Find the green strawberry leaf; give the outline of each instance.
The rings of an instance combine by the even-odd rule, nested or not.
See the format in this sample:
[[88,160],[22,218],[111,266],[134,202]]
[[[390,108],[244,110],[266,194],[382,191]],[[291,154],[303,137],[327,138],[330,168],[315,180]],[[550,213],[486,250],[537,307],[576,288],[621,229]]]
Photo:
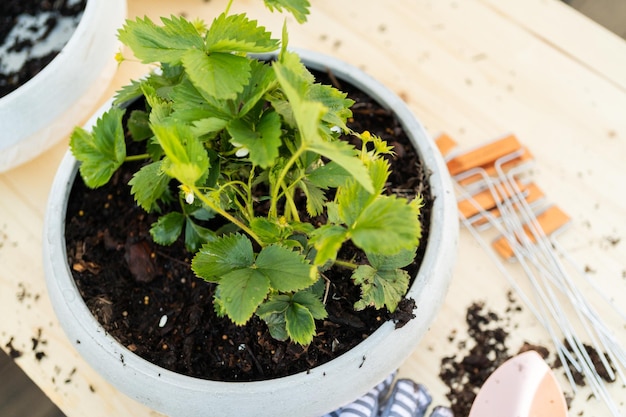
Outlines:
[[405,267],[412,263],[416,255],[416,250],[415,248],[411,250],[402,250],[395,254],[391,255],[382,255],[378,253],[367,253],[367,257],[372,267],[380,271],[387,271]]
[[222,14],[212,22],[206,36],[206,41],[207,49],[210,53],[217,52],[227,52],[256,53],[271,52],[277,49],[279,45],[279,41],[271,38],[271,33],[263,27],[257,25],[257,21],[248,19],[245,14],[240,14],[230,15]]
[[132,111],[127,123],[128,123],[128,128],[134,141],[141,141],[149,138],[153,135],[149,125],[149,115],[147,112],[139,110]]
[[272,288],[278,291],[285,292],[291,292],[306,288],[313,284],[317,278],[315,268],[308,262],[304,256],[293,250],[276,244],[273,244],[262,249],[256,260],[256,265],[257,270],[263,273],[270,280]]
[[314,261],[315,265],[322,266],[328,262],[336,259],[339,250],[348,237],[348,230],[341,225],[326,224],[316,229],[312,232],[310,241],[314,246],[317,251]]
[[353,279],[356,285],[361,286],[361,299],[354,304],[355,310],[362,310],[368,306],[372,306],[377,309],[385,307],[391,312],[395,311],[398,304],[408,289],[409,279],[408,273],[402,269],[382,270],[378,270],[368,265],[361,265],[353,272]]
[[182,62],[192,83],[200,90],[208,95],[217,99],[235,99],[238,93],[243,92],[245,86],[248,82],[250,78],[251,68],[249,60],[243,56],[234,55],[230,53],[215,52],[208,55],[203,50],[191,49],[186,52],[182,57]]
[[386,256],[378,254],[366,254],[371,265],[361,265],[354,272],[352,277],[355,284],[360,286],[361,290],[361,299],[355,305],[355,310],[361,310],[369,306],[374,306],[377,310],[387,306],[389,311],[393,312],[402,298],[407,292],[410,279],[408,273],[400,268],[404,267],[412,262],[416,253],[416,249],[411,250],[403,250],[396,254],[390,256]]
[[339,126],[343,131],[347,131],[346,120],[353,115],[350,108],[354,103],[354,101],[346,98],[347,94],[342,92],[331,86],[320,84],[312,84],[307,95],[308,100],[320,102],[324,105],[327,111],[323,117],[323,121],[327,123],[330,127]]
[[164,245],[171,245],[177,240],[181,233],[184,225],[185,217],[181,212],[172,212],[160,217],[157,222],[153,223],[150,229],[150,233],[153,239],[157,244]]
[[276,76],[292,107],[293,115],[303,142],[307,145],[307,149],[317,153],[335,162],[352,175],[368,192],[373,193],[374,189],[367,170],[353,146],[343,141],[330,141],[323,139],[320,134],[319,127],[322,119],[329,111],[322,103],[305,99],[308,89],[307,81],[310,75],[302,71],[302,64],[297,55],[287,52],[282,60],[274,64]]
[[295,303],[307,308],[310,312],[314,319],[322,320],[326,318],[328,314],[323,303],[322,302],[319,297],[314,294],[311,290],[307,289],[307,290],[297,292],[293,295],[292,300]]
[[317,186],[312,182],[305,179],[298,183],[298,185],[306,195],[306,209],[309,215],[313,217],[318,215],[322,213],[324,209],[324,204],[326,201],[326,196],[323,189]]
[[174,17],[168,18],[161,18],[163,26],[158,26],[147,17],[126,21],[125,25],[119,30],[118,35],[121,42],[130,47],[136,57],[144,63],[160,62],[175,65],[180,63],[184,55],[190,50],[204,50],[204,40],[193,24],[182,17]]
[[167,158],[163,160],[162,167],[163,171],[175,178],[183,184],[188,184],[193,185],[199,180],[206,175],[209,168],[209,161],[207,152],[201,143],[193,133],[190,127],[185,125],[173,123],[165,123],[163,124],[153,124],[152,129]]
[[318,297],[311,291],[307,289],[296,293],[292,295],[282,294],[277,294],[270,296],[269,300],[262,304],[257,311],[257,315],[266,322],[272,336],[281,340],[285,340],[289,338],[302,345],[306,345],[310,343],[315,333],[315,319],[323,319],[327,317],[327,313],[324,305]]
[[243,325],[249,320],[270,291],[270,281],[267,276],[258,270],[251,268],[244,268],[242,269],[235,269],[225,274],[219,281],[220,297],[221,303],[229,318],[237,325]]
[[97,188],[107,183],[115,171],[119,168],[126,158],[126,150],[122,120],[125,110],[114,106],[97,120],[91,134],[81,127],[75,128],[71,135],[70,142],[70,148],[74,156],[81,162],[80,173],[86,184],[91,188]]
[[282,13],[283,8],[294,16],[299,23],[303,23],[307,21],[307,16],[309,13],[310,4],[308,0],[264,0],[265,4],[268,9],[272,11],[275,9]]
[[385,255],[391,255],[403,250],[417,247],[421,233],[421,229],[419,221],[419,211],[415,209],[414,205],[408,204],[404,199],[399,199],[394,196],[381,196],[365,208],[350,228],[350,235],[353,242],[367,253],[379,253]]
[[248,268],[252,266],[254,262],[254,254],[251,241],[245,235],[237,234],[233,234],[218,238],[203,245],[201,249],[197,252],[192,261],[192,269],[196,275],[210,282],[220,282],[225,275],[233,270]]
[[279,154],[279,148],[281,144],[281,125],[280,116],[275,111],[270,111],[263,114],[259,121],[255,123],[249,123],[241,119],[233,120],[227,127],[228,131],[232,138],[231,142],[244,147],[249,151],[249,158],[252,163],[263,168],[267,168],[274,164]]
[[310,310],[301,304],[296,303],[292,303],[285,312],[285,320],[287,333],[292,340],[302,345],[307,345],[311,343],[315,334],[315,325],[314,318]]
[[148,212],[151,212],[159,208],[157,202],[164,196],[167,191],[171,178],[161,170],[161,161],[157,161],[143,167],[135,173],[129,182],[131,189],[131,193],[138,205]]
[[200,248],[203,244],[211,240],[215,239],[215,233],[209,229],[208,229],[197,224],[191,217],[187,216],[185,222],[185,245],[188,251],[192,253],[196,253]]

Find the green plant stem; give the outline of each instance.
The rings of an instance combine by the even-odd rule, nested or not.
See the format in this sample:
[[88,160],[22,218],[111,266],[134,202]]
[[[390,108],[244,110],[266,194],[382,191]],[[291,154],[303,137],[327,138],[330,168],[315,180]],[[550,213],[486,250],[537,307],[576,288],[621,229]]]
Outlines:
[[355,264],[355,263],[347,261],[336,259],[334,262],[335,265],[345,268],[354,270],[355,269],[359,266]]
[[[277,218],[277,204],[279,192],[283,185],[285,179],[290,169],[300,156],[304,153],[306,149],[304,146],[300,146],[293,154],[283,168],[273,189],[272,190],[271,201],[271,205],[269,213],[272,217]],[[286,192],[288,187],[284,187]]]
[[124,160],[126,162],[137,161],[150,158],[150,155],[147,153],[143,153],[145,154],[140,154],[136,155],[126,156]]
[[188,187],[193,193],[196,196],[205,204],[214,211],[222,216],[238,227],[256,241],[259,245],[263,246],[263,243],[259,237],[246,225],[238,219],[226,211],[217,206],[213,204],[213,202],[202,193],[197,186],[193,185]]
[[225,14],[227,15],[229,12],[233,2],[233,0],[229,0],[229,1],[225,10],[224,13]]

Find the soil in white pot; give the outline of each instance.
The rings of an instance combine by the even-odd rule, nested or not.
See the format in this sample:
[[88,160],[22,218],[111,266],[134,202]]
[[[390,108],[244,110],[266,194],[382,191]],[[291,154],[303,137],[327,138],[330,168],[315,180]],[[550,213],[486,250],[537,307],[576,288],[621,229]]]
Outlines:
[[[364,340],[386,321],[393,320],[400,326],[413,317],[414,300],[404,300],[394,314],[369,308],[356,313],[352,307],[359,298],[359,289],[350,282],[350,274],[341,269],[334,269],[325,274],[332,283],[327,303],[328,318],[317,323],[318,334],[308,347],[272,339],[264,322],[256,319],[241,327],[233,325],[228,318],[217,317],[211,302],[215,286],[195,277],[188,264],[193,255],[186,251],[182,240],[169,247],[158,246],[151,240],[149,229],[159,216],[146,213],[134,203],[127,184],[136,167],[126,171],[123,166],[108,185],[95,190],[87,189],[78,176],[70,196],[65,232],[69,262],[79,289],[89,308],[109,333],[130,350],[159,366],[187,375],[214,380],[247,381],[275,378],[305,371],[335,358]],[[428,176],[404,131],[392,114],[348,84],[337,86],[357,102],[353,107],[354,118],[348,124],[356,131],[367,131],[380,136],[395,148],[396,155],[390,161],[394,173],[387,190],[410,197],[420,193],[425,201],[421,216],[423,235],[414,263],[408,267],[409,275],[415,276],[424,254],[431,214],[432,200],[427,180]],[[362,254],[347,246],[343,257],[357,261]],[[331,83],[321,75],[317,74],[318,82]],[[205,227],[216,227],[215,223],[207,223]]]
[[54,59],[68,41],[76,29],[85,8],[87,0],[3,0],[0,4],[0,97],[4,96],[18,88],[32,78]]

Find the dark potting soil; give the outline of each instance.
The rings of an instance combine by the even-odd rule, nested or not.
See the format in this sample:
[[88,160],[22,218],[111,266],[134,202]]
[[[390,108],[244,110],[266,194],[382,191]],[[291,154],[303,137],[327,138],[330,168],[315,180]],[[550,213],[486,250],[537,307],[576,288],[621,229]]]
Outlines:
[[[505,328],[509,317],[503,317],[491,310],[482,301],[473,303],[466,309],[466,321],[468,336],[467,340],[457,341],[458,350],[466,353],[442,357],[439,377],[448,388],[447,396],[454,416],[467,416],[479,391],[487,379],[502,364],[515,355],[531,350],[535,351],[547,362],[551,354],[547,347],[525,341],[517,351],[507,345],[509,333]],[[584,346],[600,378],[609,383],[615,382],[605,368],[600,358],[600,354],[591,346],[585,344]],[[569,369],[576,384],[580,386],[586,385],[585,376],[568,363]],[[506,313],[521,311],[521,307],[509,292],[508,297],[510,305]],[[556,354],[556,358],[550,366],[555,372],[564,367]],[[575,356],[568,342],[564,340],[563,345]],[[573,398],[565,393],[568,408]],[[456,330],[449,338],[449,342],[454,342],[456,337]],[[613,364],[609,362],[610,367],[615,371]]]
[[[0,5],[0,53],[0,77],[0,97],[5,96],[27,82],[37,74],[55,58],[69,38],[65,32],[59,35],[51,50],[45,47],[45,52],[34,53],[34,48],[38,42],[42,42],[51,35],[58,26],[61,19],[70,18],[77,23],[86,6],[86,0],[1,0]],[[26,58],[17,69],[8,64],[9,54],[25,54]],[[23,26],[21,33],[15,36],[9,36],[16,27]]]
[[[129,192],[128,182],[132,174],[123,166],[108,185],[96,190],[87,189],[78,176],[72,191],[67,212],[66,235],[68,258],[79,289],[88,306],[107,331],[131,351],[161,367],[187,375],[213,380],[246,381],[275,378],[305,371],[335,358],[361,342],[386,321],[394,320],[399,327],[413,317],[414,300],[404,300],[394,314],[369,308],[357,313],[352,307],[359,297],[359,291],[341,269],[331,270],[327,275],[332,283],[327,303],[328,318],[317,323],[318,334],[308,347],[272,339],[264,323],[255,317],[244,326],[235,326],[229,319],[216,317],[212,303],[214,285],[195,277],[189,266],[192,255],[186,251],[181,240],[168,247],[158,246],[152,240],[148,230],[158,215],[148,214],[136,206]],[[392,114],[348,84],[340,86],[356,103],[353,108],[354,118],[349,123],[355,131],[367,131],[380,136],[395,148],[396,155],[391,161],[394,172],[388,189],[410,196],[420,192],[426,203],[422,211],[423,238],[414,263],[408,267],[411,277],[415,275],[423,257],[430,222],[432,199],[427,181],[428,176],[402,128]],[[319,74],[320,82],[329,83],[328,79]]]

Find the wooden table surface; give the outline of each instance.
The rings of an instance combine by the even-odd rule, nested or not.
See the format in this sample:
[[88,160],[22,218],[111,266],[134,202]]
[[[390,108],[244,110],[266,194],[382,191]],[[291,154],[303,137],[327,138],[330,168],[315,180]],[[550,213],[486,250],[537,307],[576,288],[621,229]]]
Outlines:
[[[531,175],[550,199],[572,217],[571,227],[559,240],[600,287],[607,291],[617,304],[626,306],[626,186],[626,42],[556,0],[450,0],[442,1],[316,0],[308,23],[301,27],[290,20],[290,45],[332,54],[362,68],[400,94],[432,135],[447,131],[465,149],[513,132],[537,159]],[[0,346],[8,352],[11,347],[24,353],[15,361],[67,416],[153,416],[158,414],[119,393],[91,369],[76,353],[55,319],[46,291],[41,260],[41,231],[47,195],[56,168],[67,146],[65,140],[37,159],[0,176]],[[425,338],[399,372],[429,387],[434,404],[447,405],[446,387],[438,376],[441,358],[460,353],[458,343],[466,339],[465,312],[472,303],[485,300],[487,308],[502,316],[511,334],[507,343],[514,354],[524,341],[551,347],[550,338],[527,309],[507,313],[509,284],[493,261],[468,232],[462,228],[457,266],[446,302]],[[128,0],[128,17],[178,14],[210,20],[224,9],[225,0]],[[589,398],[588,387],[575,394],[569,415],[597,416],[608,415],[603,403]],[[234,11],[249,9],[252,16],[260,17],[279,37],[283,16],[264,12],[260,0],[235,0]],[[109,88],[108,96],[130,79],[145,74],[146,68],[135,62],[126,62],[119,68]],[[622,346],[626,345],[625,321],[607,313],[606,303],[598,306],[616,332]],[[626,389],[621,381],[608,386],[622,414],[626,416]],[[565,379],[559,377],[565,392],[572,393]]]

